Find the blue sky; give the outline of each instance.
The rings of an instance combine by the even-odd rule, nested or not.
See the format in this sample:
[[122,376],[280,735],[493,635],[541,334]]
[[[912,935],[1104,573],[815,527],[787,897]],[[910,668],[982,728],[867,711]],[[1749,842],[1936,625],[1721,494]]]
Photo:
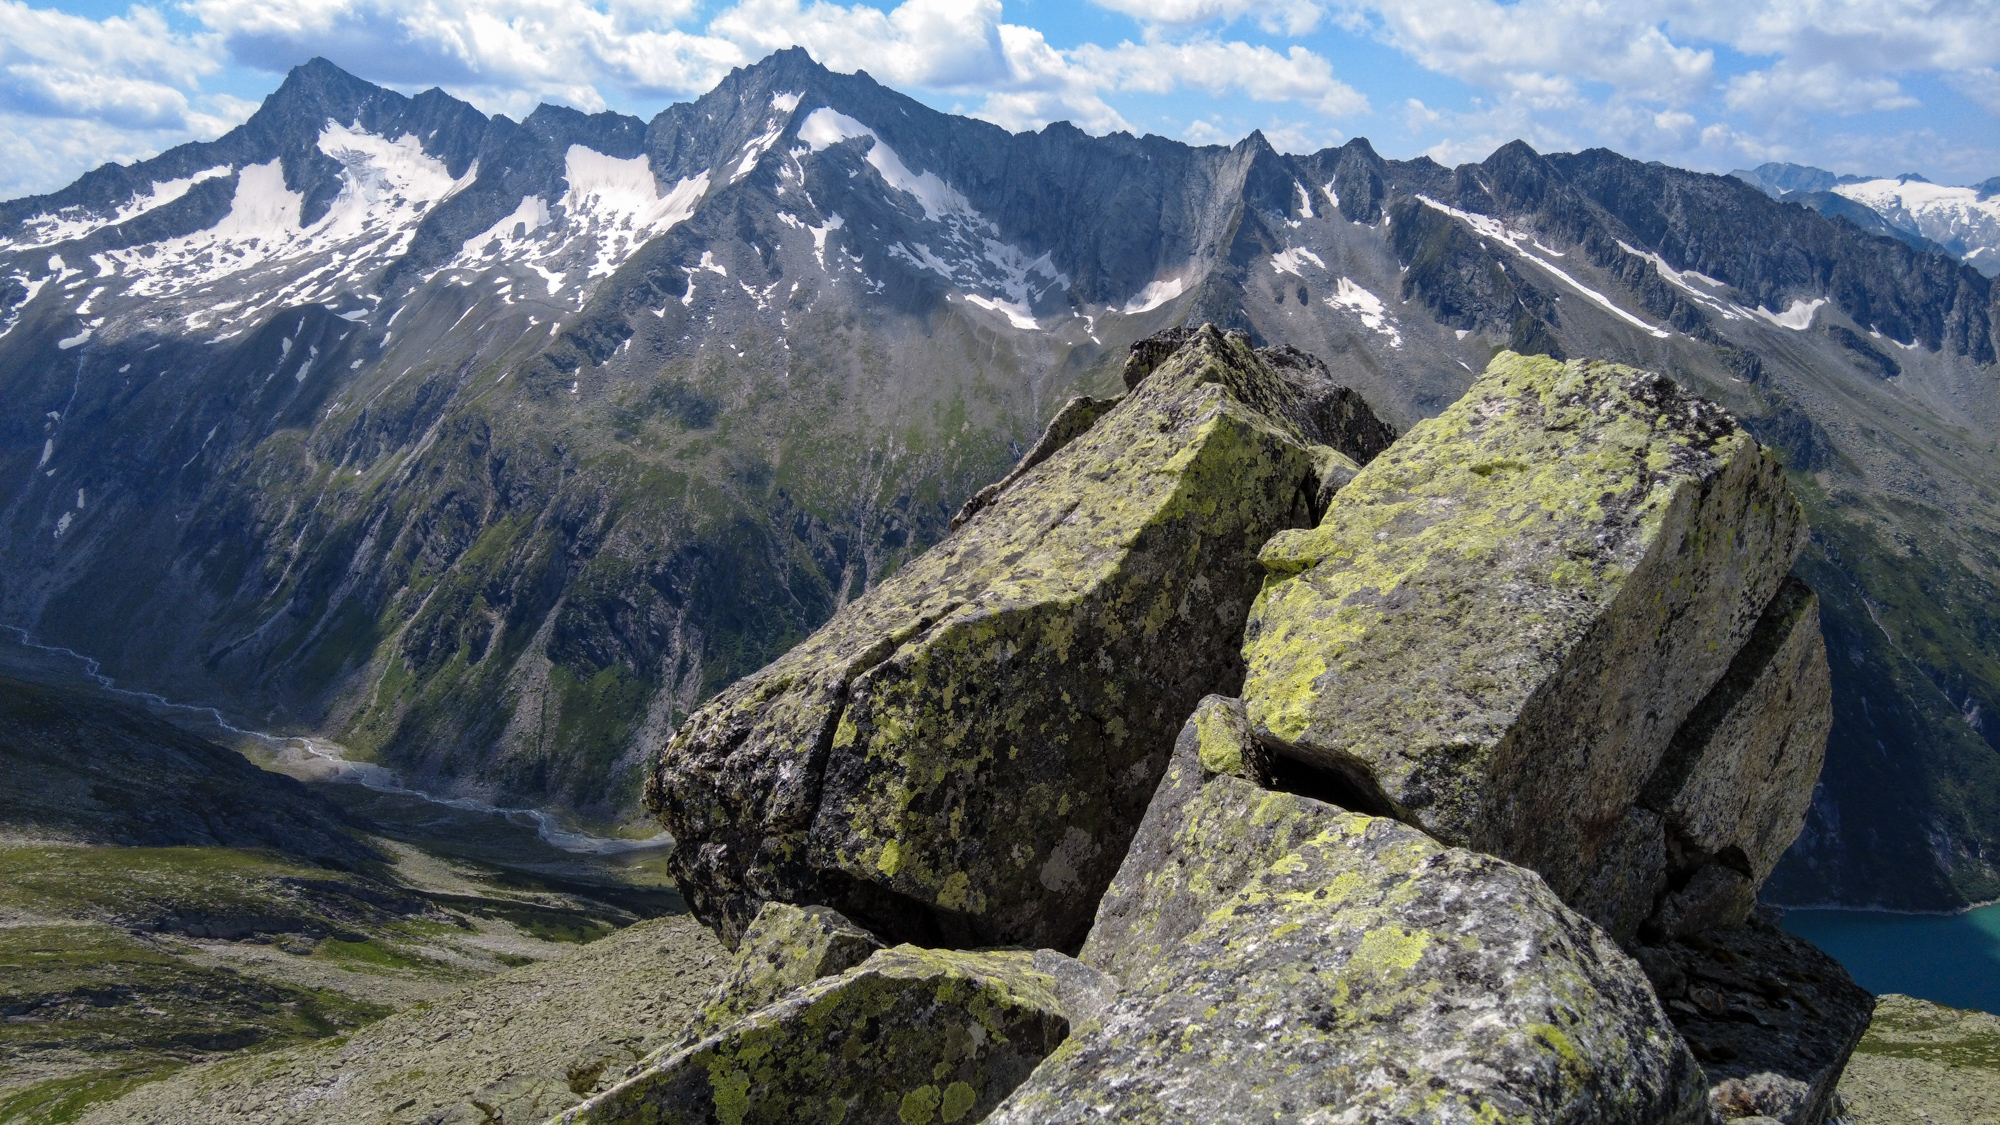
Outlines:
[[411,92],[437,84],[488,111],[522,115],[542,100],[646,115],[706,90],[728,69],[797,43],[837,70],[862,70],[935,106],[1025,130],[1065,118],[1096,134],[1125,128],[1201,143],[1229,143],[1258,128],[1286,151],[1309,151],[1364,135],[1386,156],[1473,161],[1517,136],[1546,152],[1603,145],[1640,158],[1717,171],[1781,159],[1863,174],[1915,172],[1957,184],[2000,175],[2000,3],[1995,0],[1511,0],[905,0],[901,3],[722,0],[189,0],[137,6],[93,0],[47,4],[0,0],[0,199],[54,189],[101,161],[138,159],[189,139],[208,139],[241,122],[290,66],[319,53],[360,76]]

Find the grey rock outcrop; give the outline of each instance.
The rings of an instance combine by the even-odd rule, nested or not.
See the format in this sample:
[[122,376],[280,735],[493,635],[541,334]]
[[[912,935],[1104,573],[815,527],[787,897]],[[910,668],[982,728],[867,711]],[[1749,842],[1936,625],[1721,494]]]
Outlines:
[[[1827,737],[1828,671],[1813,591],[1787,575],[1805,528],[1778,464],[1722,410],[1642,370],[1502,355],[1465,398],[1398,441],[1314,359],[1207,328],[1164,333],[1133,348],[1120,400],[1072,399],[1014,473],[974,498],[953,534],[791,653],[690,719],[663,756],[650,794],[676,838],[683,893],[740,950],[736,971],[691,1036],[579,1111],[575,1120],[1236,1121],[1706,1124],[1718,1118],[1817,1125],[1867,1015],[1865,997],[1830,959],[1750,918],[1756,892],[1802,824]],[[872,948],[875,932],[942,945],[1039,944],[1034,953]],[[1241,665],[1209,647],[1240,638]],[[1004,1008],[1026,1031],[986,1026]]]
[[671,861],[683,895],[731,943],[765,900],[829,904],[884,935],[938,945],[1077,946],[1145,810],[1178,726],[1204,693],[1236,690],[1242,625],[1256,590],[1255,552],[1274,531],[1309,524],[1326,502],[1320,493],[1359,468],[1335,447],[1379,440],[1380,424],[1318,374],[1270,365],[1243,337],[1206,327],[1192,332],[1128,394],[1078,434],[1062,435],[1098,406],[1073,404],[1045,443],[1057,447],[980,507],[962,527],[770,666],[734,685],[685,723],[662,754],[647,797],[678,842]]
[[1118,998],[1078,1029],[988,1120],[1009,1125],[1110,1120],[1145,1122],[1462,1122],[1693,1123],[1707,1119],[1701,1072],[1634,965],[1596,926],[1566,908],[1531,871],[1437,842],[1407,826],[1254,784],[1257,753],[1234,701],[1209,699],[1183,732],[1165,778],[1084,948],[1081,959],[1120,981]]
[[1459,402],[1419,425],[1339,492],[1316,529],[1280,532],[1260,556],[1271,573],[1247,624],[1245,699],[1252,722],[1288,756],[1340,777],[1378,806],[1440,838],[1534,868],[1570,904],[1626,939],[1652,911],[1668,856],[1661,816],[1638,803],[1685,720],[1718,684],[1778,590],[1806,538],[1802,511],[1785,486],[1781,466],[1724,412],[1657,375],[1619,366],[1501,354]]
[[923,1125],[979,1122],[1062,1041],[1070,1029],[1056,995],[1056,979],[1036,970],[1030,952],[969,953],[900,946],[879,952],[848,972],[806,986],[590,1099],[557,1119],[560,1125],[725,1122],[735,1125]]

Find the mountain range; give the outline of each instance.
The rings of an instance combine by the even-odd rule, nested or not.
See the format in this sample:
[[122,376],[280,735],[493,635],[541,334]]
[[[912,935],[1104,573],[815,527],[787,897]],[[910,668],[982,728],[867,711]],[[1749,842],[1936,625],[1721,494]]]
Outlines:
[[1972,265],[1989,278],[2000,276],[2000,176],[1965,187],[1938,185],[1913,172],[1895,177],[1840,175],[1814,167],[1782,163],[1766,163],[1753,170],[1736,170],[1731,175],[1755,185],[1774,198],[1803,205],[1831,217],[1844,218],[1867,231],[1898,238],[1919,249],[1940,251]]
[[1280,154],[1258,133],[1226,148],[1052,126],[1027,134],[944,113],[790,49],[734,72],[706,96],[646,120],[544,105],[517,123],[431,90],[408,98],[315,60],[300,67],[237,129],[0,209],[0,474],[0,622],[96,657],[120,680],[338,742],[428,785],[612,820],[633,814],[645,761],[697,704],[774,657],[948,530],[959,504],[1011,467],[1070,396],[1116,392],[1128,345],[1170,325],[1211,322],[1319,355],[1384,418],[1404,426],[1452,403],[1498,350],[1613,359],[1663,372],[1726,406],[1784,458],[1815,529],[1798,573],[1820,590],[1837,700],[1827,764],[1807,827],[1767,890],[1779,901],[1944,909],[2000,893],[2000,611],[2000,467],[1995,467],[2000,288],[1951,254],[1774,199],[1752,184],[1594,151],[1541,155],[1518,141],[1461,167],[1380,158],[1364,139],[1308,155]]

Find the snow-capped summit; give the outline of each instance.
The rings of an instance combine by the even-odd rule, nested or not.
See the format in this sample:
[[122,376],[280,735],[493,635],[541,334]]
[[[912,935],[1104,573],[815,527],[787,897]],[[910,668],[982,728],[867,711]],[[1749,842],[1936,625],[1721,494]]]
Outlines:
[[1917,175],[1905,175],[1893,178],[1879,178],[1843,183],[1831,189],[1837,194],[1868,206],[1892,225],[1921,235],[1988,276],[2000,276],[2000,200],[1989,185],[1955,187],[1933,184]]
[[1845,218],[1868,231],[1896,237],[1924,249],[1935,248],[1959,258],[1989,277],[2000,276],[2000,176],[1968,187],[1937,186],[1916,172],[1890,177],[1840,175],[1821,169],[1795,164],[1767,163],[1753,170],[1738,170],[1730,174],[1759,187],[1772,197],[1805,205],[1832,217]]

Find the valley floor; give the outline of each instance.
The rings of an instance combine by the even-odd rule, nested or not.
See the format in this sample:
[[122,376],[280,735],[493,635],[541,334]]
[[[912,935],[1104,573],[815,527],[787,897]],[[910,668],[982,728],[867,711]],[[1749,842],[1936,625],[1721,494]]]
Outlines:
[[511,968],[559,959],[638,920],[638,913],[513,873],[446,859],[379,836],[368,841],[395,861],[376,880],[308,866],[259,850],[209,847],[101,847],[16,837],[0,842],[0,1119],[52,1124],[74,1120],[84,1109],[194,1064],[344,1037],[397,1011],[418,1009]]
[[192,1067],[91,1110],[78,1119],[84,1123],[146,1125],[366,1123],[539,1123],[612,1080],[683,1025],[719,979],[728,958],[712,935],[686,915],[642,922],[552,960],[518,969],[419,1004],[338,1040]]

